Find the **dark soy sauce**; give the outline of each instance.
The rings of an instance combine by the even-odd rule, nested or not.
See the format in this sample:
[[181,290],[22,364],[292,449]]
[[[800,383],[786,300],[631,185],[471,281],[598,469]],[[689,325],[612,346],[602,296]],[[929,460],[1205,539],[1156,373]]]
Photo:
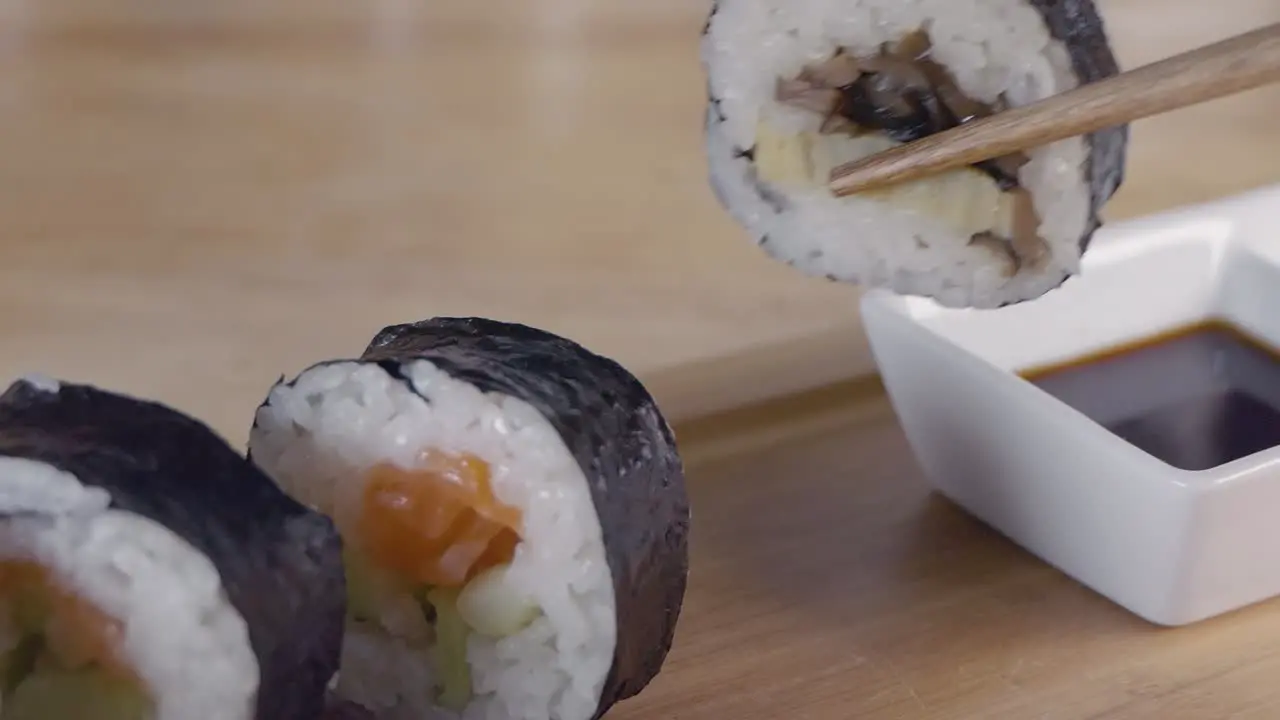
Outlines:
[[1280,444],[1280,353],[1227,322],[1215,320],[1186,327],[1055,365],[1022,372],[1023,377],[1135,446],[1174,467],[1192,471],[1212,468]]

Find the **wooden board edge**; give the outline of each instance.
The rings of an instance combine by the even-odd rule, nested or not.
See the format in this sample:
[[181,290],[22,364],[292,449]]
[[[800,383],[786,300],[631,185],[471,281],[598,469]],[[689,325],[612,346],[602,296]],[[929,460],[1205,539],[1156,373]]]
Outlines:
[[845,323],[819,332],[753,346],[730,354],[644,373],[642,379],[672,424],[682,424],[852,381],[867,380],[878,383],[878,371],[860,323]]

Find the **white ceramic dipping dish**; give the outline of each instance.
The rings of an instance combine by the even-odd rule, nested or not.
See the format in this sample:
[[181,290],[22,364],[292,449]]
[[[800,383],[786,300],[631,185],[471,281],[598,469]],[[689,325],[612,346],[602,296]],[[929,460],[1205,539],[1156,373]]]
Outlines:
[[1040,558],[1141,617],[1161,625],[1185,625],[1280,594],[1280,448],[1272,448],[1207,471],[1184,471],[1155,459],[1017,375],[1024,370],[1066,360],[1211,317],[1224,318],[1280,347],[1280,185],[1228,199],[1103,228],[1086,254],[1081,274],[1038,300],[992,311],[948,310],[928,300],[872,291],[861,300],[864,324],[881,376],[919,464],[937,491]]

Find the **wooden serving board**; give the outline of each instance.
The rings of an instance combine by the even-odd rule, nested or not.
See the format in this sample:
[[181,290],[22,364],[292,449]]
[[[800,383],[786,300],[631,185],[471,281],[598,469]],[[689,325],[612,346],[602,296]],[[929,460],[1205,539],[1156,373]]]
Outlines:
[[1038,560],[930,491],[876,382],[850,383],[680,426],[678,432],[689,461],[694,521],[691,586],[673,652],[664,671],[643,696],[618,707],[611,720],[774,720],[780,718],[814,720],[1274,720],[1280,710],[1280,601],[1264,603],[1184,628],[1166,629],[1148,624]]

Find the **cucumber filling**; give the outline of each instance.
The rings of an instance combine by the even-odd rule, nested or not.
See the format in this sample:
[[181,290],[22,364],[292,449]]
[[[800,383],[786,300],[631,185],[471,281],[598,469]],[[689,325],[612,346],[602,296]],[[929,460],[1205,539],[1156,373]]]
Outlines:
[[53,583],[44,569],[31,563],[0,563],[0,645],[0,720],[149,720],[154,717],[153,703],[139,678],[118,653],[116,639],[120,630],[119,623],[87,602]]
[[472,699],[471,671],[467,653],[468,638],[473,634],[491,638],[507,637],[524,629],[540,615],[540,609],[533,600],[515,592],[506,580],[507,565],[494,566],[477,574],[461,587],[414,586],[411,582],[370,562],[367,556],[348,545],[345,551],[348,597],[348,616],[351,621],[372,626],[404,640],[428,653],[434,664],[437,702],[443,707],[461,712]]
[[0,716],[4,720],[139,720],[154,717],[150,702],[134,683],[94,669],[69,670],[51,668],[34,671],[21,681],[13,691],[5,696]]
[[466,647],[468,630],[457,610],[457,590],[440,588],[428,591],[425,596],[426,603],[434,610],[436,637],[434,649],[435,662],[438,674],[439,693],[437,702],[442,706],[455,711],[462,711],[470,700],[472,691],[470,669],[466,654]]

